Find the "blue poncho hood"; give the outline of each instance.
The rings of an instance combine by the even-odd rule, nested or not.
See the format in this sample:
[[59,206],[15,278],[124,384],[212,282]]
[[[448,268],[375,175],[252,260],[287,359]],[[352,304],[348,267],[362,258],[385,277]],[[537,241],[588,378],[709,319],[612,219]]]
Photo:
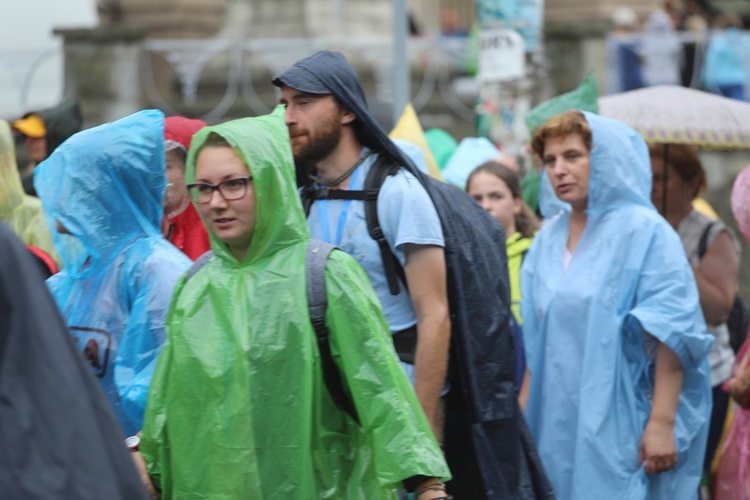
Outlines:
[[[144,236],[160,236],[160,225],[163,212],[162,200],[166,185],[164,158],[164,115],[160,111],[147,110],[107,124],[80,132],[63,143],[35,171],[35,188],[43,202],[46,215],[65,266],[72,274],[80,273],[84,259],[92,257],[86,271],[99,269],[112,259],[127,243]],[[55,221],[59,221],[75,238],[58,233],[55,229]]]
[[582,112],[595,134],[591,158],[592,167],[589,188],[589,202],[588,213],[589,217],[600,215],[610,210],[631,205],[636,205],[654,209],[650,199],[652,179],[648,149],[641,136],[634,130],[621,122],[588,112]]
[[[526,416],[558,498],[687,498],[694,495],[700,479],[711,400],[707,356],[713,341],[706,330],[694,277],[677,234],[657,212],[650,201],[651,175],[647,146],[636,132],[621,123],[584,112],[593,132],[587,225],[567,267],[563,263],[568,238],[570,213],[565,211],[548,221],[538,234],[524,261],[521,278],[524,339],[531,384]],[[654,386],[654,355],[659,342],[665,344],[678,355],[685,373],[674,428],[679,464],[671,471],[649,476],[638,462],[640,439],[649,417]]]

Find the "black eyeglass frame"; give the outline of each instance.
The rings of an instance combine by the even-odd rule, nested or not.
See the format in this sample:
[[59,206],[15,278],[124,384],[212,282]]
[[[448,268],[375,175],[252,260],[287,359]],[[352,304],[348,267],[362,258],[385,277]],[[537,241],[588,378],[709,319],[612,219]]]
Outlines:
[[[225,180],[216,185],[201,182],[188,184],[186,187],[190,197],[194,202],[201,204],[208,204],[213,198],[214,191],[218,191],[221,197],[226,201],[234,201],[243,198],[247,193],[248,184],[253,180],[253,176],[234,178]],[[228,198],[222,190],[222,186],[229,182],[233,182],[236,181],[245,181],[243,190],[240,196]],[[211,188],[211,195],[204,201],[199,201],[200,193],[196,195],[193,194],[192,188],[200,187],[202,186]]]

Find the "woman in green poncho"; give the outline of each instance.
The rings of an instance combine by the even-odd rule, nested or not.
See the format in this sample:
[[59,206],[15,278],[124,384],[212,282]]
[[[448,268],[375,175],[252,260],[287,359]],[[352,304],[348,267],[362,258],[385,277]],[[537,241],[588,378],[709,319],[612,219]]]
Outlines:
[[[309,235],[293,177],[293,162],[282,111],[264,117],[239,120],[203,129],[193,137],[186,174],[191,196],[209,232],[214,257],[187,282],[178,282],[167,323],[168,335],[150,389],[141,448],[152,480],[166,498],[212,498],[297,499],[327,498],[376,499],[395,498],[397,488],[423,489],[450,477],[443,457],[393,350],[388,329],[374,293],[362,269],[346,254],[335,250],[329,257],[325,271],[328,305],[326,316],[332,353],[359,415],[360,425],[334,403],[324,383],[315,334],[310,322],[305,285],[305,256]],[[419,495],[418,500],[446,498],[445,492],[438,486]]]

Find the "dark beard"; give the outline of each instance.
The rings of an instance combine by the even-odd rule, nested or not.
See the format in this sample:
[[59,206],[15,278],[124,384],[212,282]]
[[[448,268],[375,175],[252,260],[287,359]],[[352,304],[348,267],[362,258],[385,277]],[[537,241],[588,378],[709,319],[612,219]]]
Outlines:
[[294,157],[298,185],[302,185],[306,184],[310,177],[317,175],[316,164],[320,161],[328,157],[338,144],[341,138],[341,128],[335,124],[330,124],[330,126],[322,130],[316,135],[315,139],[306,144]]

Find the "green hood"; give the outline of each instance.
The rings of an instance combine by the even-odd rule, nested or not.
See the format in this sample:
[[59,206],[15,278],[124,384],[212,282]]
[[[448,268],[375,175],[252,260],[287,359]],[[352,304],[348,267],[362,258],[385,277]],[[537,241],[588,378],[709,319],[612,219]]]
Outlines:
[[309,235],[293,177],[294,167],[282,108],[268,116],[238,120],[203,130],[194,136],[187,166],[187,181],[193,183],[195,154],[212,130],[226,139],[251,167],[256,197],[257,226],[244,262],[239,264],[214,234],[210,235],[215,256],[187,282],[178,282],[167,322],[168,340],[163,349],[150,387],[141,449],[152,478],[161,487],[163,499],[241,498],[291,500],[318,498],[349,498],[382,500],[392,498],[403,480],[416,475],[448,477],[449,471],[394,351],[391,337],[377,298],[363,270],[351,256],[337,250],[330,255],[326,268],[328,342],[361,420],[361,428],[335,404],[326,389],[315,334],[310,323],[306,292],[305,257]]
[[[293,175],[294,169],[287,129],[283,120],[284,108],[279,106],[272,114],[256,118],[241,119],[202,129],[193,137],[186,167],[186,183],[195,182],[195,165],[196,155],[212,131],[228,141],[252,172],[256,198],[257,220],[252,243],[242,264],[250,264],[261,260],[290,245],[309,240],[309,233]],[[221,259],[229,263],[236,263],[236,259],[230,254],[225,244],[219,241],[207,225],[213,251]]]

